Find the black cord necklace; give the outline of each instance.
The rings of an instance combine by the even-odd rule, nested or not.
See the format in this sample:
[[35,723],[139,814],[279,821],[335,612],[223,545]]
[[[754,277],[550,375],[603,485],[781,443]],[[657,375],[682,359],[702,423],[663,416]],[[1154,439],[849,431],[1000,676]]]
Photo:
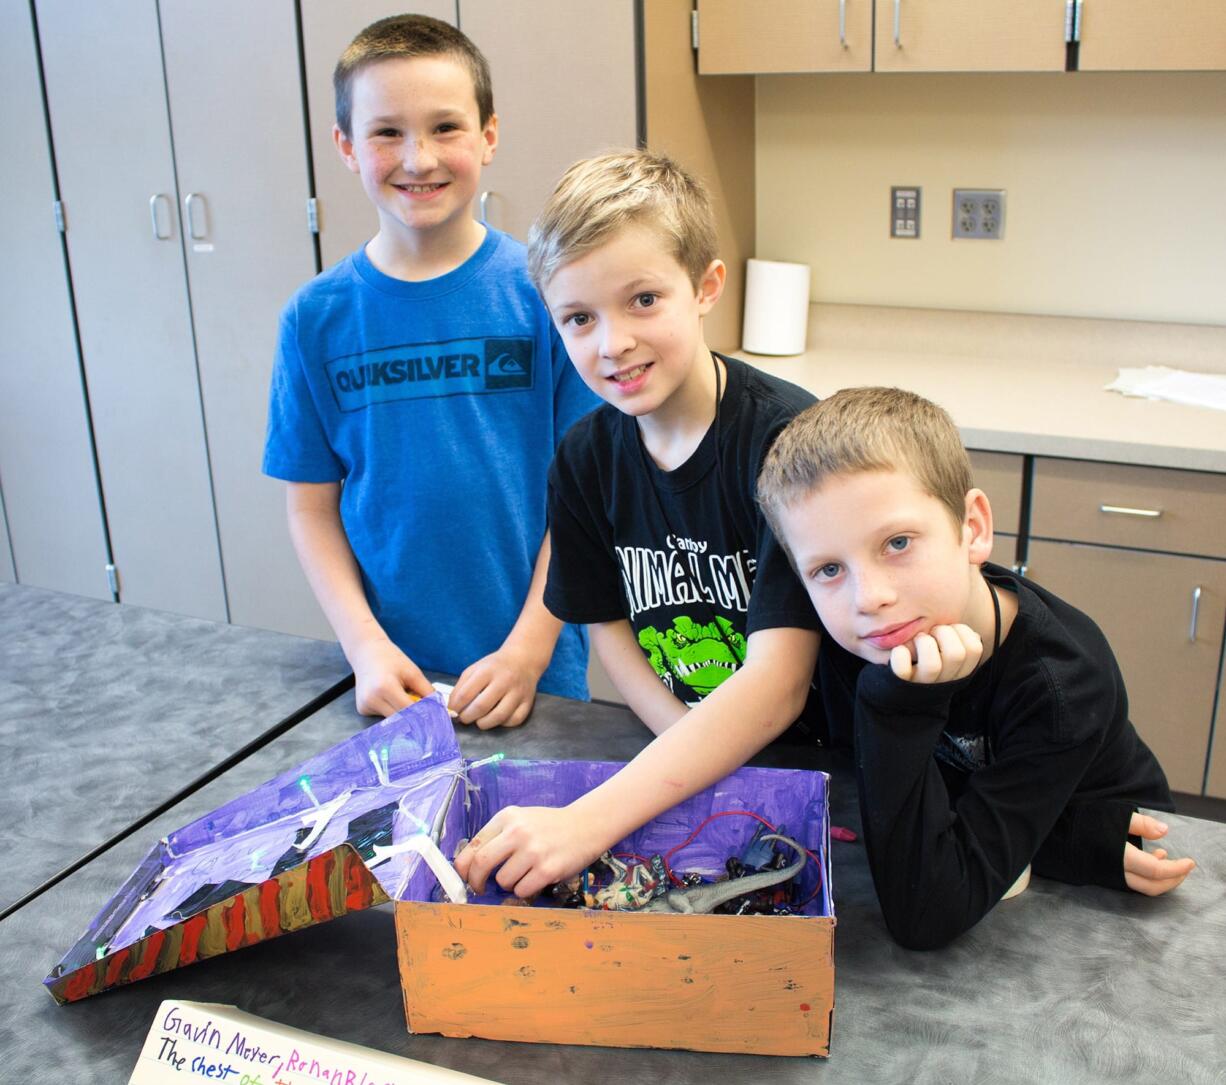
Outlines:
[[[688,562],[682,561],[682,568],[699,604],[705,607],[714,627],[738,668],[744,664],[744,656],[730,640],[703,588],[696,580]],[[674,538],[682,537],[674,526],[656,485],[654,471],[659,469],[650,461],[639,426],[635,422],[634,427],[642,466],[652,492],[656,508],[669,534]],[[720,458],[721,428],[721,411],[723,388],[722,374],[717,357],[713,352],[711,356],[715,377],[715,408],[713,425],[714,449],[718,496],[723,500],[723,482]],[[675,684],[674,693],[683,687],[688,688],[665,653],[661,654],[664,665]],[[733,523],[733,532],[740,547],[739,533]]]

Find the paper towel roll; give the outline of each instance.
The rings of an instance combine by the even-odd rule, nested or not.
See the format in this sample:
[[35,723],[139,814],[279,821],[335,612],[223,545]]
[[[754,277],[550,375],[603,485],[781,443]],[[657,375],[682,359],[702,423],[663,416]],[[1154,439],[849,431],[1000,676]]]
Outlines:
[[750,258],[747,262],[744,317],[742,347],[745,352],[768,355],[794,355],[803,353],[805,349],[809,301],[810,270],[809,265]]

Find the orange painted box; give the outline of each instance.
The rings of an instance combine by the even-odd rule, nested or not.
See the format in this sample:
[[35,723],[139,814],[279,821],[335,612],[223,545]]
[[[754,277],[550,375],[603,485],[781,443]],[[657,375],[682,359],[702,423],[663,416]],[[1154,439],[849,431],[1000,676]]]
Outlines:
[[[400,972],[409,1031],[502,1040],[784,1055],[828,1056],[834,996],[834,917],[829,864],[828,776],[812,771],[745,768],[667,812],[621,843],[613,852],[647,857],[668,852],[695,835],[670,861],[674,870],[722,876],[726,858],[744,848],[760,825],[755,817],[721,816],[735,810],[756,814],[811,853],[798,878],[797,915],[687,914],[509,906],[485,897],[465,904],[396,900],[395,917]],[[466,839],[504,805],[563,805],[603,781],[621,766],[607,762],[503,761],[470,767],[464,802],[451,802],[443,841]]]

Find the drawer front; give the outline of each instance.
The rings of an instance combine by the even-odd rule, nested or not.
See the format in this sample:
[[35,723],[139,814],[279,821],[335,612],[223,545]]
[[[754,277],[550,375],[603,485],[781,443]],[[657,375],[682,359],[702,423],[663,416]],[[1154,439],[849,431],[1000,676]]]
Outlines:
[[1057,459],[1036,458],[1032,503],[1031,536],[1214,557],[1226,557],[1226,475]]
[[969,450],[975,485],[986,492],[991,504],[995,531],[1016,535],[1019,529],[1024,457],[1016,454]]

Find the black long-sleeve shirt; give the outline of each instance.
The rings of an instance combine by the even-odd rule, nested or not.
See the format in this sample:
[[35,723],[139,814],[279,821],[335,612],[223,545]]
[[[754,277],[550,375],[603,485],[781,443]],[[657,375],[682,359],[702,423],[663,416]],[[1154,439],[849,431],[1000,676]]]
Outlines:
[[1137,806],[1174,809],[1162,769],[1129,720],[1124,683],[1106,638],[1088,617],[1035,584],[989,564],[983,572],[998,589],[1016,592],[1019,612],[997,653],[968,677],[956,682],[923,685],[901,681],[885,665],[868,665],[824,636],[819,661],[820,686],[832,743],[853,745],[866,849],[887,928],[899,943],[916,949],[944,945],[983,918],[1029,863],[1036,874],[1075,883],[1125,888],[1122,862],[1130,815]]

